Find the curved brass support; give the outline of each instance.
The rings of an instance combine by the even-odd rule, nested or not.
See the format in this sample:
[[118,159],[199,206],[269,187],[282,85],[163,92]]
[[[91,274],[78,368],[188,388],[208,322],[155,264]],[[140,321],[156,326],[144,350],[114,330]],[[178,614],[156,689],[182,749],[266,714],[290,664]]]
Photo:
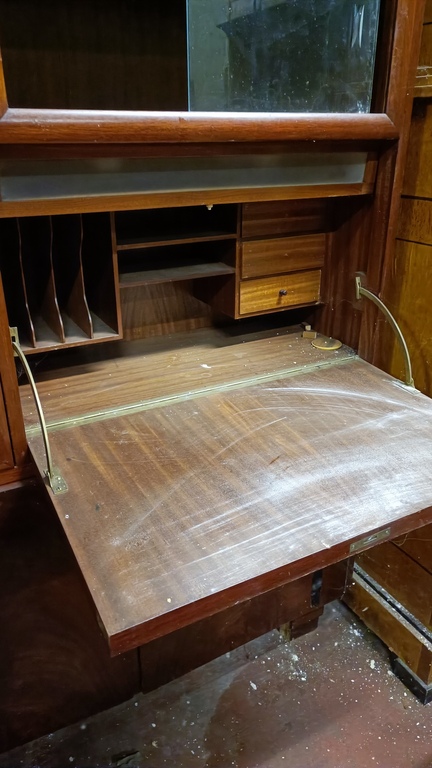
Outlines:
[[355,279],[356,281],[356,298],[359,299],[363,296],[370,299],[383,313],[391,326],[395,334],[400,346],[403,355],[405,367],[405,382],[407,386],[415,387],[415,386],[412,374],[412,368],[410,356],[408,348],[400,327],[391,313],[382,300],[378,298],[375,294],[362,286],[361,282],[361,278],[358,274]]
[[40,424],[47,462],[47,468],[45,475],[54,494],[62,493],[68,490],[67,485],[63,478],[53,464],[51,451],[46,423],[41,403],[33,375],[24,353],[17,341],[11,341],[14,352],[18,357],[22,364],[30,385],[34,398]]

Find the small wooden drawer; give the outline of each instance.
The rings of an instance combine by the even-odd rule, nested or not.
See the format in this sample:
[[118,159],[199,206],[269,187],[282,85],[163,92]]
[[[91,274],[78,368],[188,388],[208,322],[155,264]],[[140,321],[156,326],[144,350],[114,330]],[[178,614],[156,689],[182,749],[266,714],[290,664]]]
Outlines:
[[247,281],[240,283],[240,295],[239,314],[244,315],[274,311],[292,306],[298,306],[315,303],[320,300],[320,292],[321,270],[314,270],[310,271],[300,272],[274,277],[269,277]]
[[323,232],[318,234],[249,241],[242,243],[242,278],[251,278],[284,273],[299,270],[305,270],[323,267],[326,247],[326,236]]
[[330,201],[321,199],[302,199],[297,200],[245,203],[242,207],[242,237],[246,238],[267,235],[281,235],[299,232],[308,232],[325,231],[329,229]]

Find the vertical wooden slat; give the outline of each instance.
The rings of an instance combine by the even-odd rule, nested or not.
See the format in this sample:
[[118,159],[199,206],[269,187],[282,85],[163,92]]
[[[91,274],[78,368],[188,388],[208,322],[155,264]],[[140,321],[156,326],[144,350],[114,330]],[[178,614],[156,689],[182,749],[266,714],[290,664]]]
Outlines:
[[83,231],[81,214],[55,217],[52,218],[53,230],[53,247],[52,254],[54,271],[58,300],[64,323],[67,327],[69,319],[81,329],[88,338],[93,338],[93,326],[85,294],[82,261],[82,249]]
[[20,224],[20,220],[16,219],[17,230],[18,234],[18,253],[20,273],[22,291],[25,304],[25,311],[27,322],[27,328],[29,332],[29,338],[31,346],[36,347],[36,338],[33,320],[31,314],[28,298],[26,281],[24,267],[22,244],[22,237]]
[[21,344],[25,346],[34,346],[34,331],[30,318],[23,277],[21,261],[19,228],[17,220],[13,218],[1,221],[0,226],[0,269],[2,274],[9,324],[17,328]]
[[14,360],[9,331],[9,325],[4,297],[2,280],[0,275],[0,347],[2,351],[0,357],[0,376],[3,392],[4,403],[6,407],[7,419],[14,457],[15,464],[19,466],[25,462],[27,454],[27,443],[25,435]]
[[52,261],[52,229],[50,220],[46,217],[38,218],[23,218],[19,220],[21,240],[21,252],[24,281],[26,289],[30,314],[35,330],[36,346],[43,345],[48,341],[65,341],[64,330],[57,301]]
[[8,106],[6,88],[1,51],[0,49],[0,118],[7,112]]

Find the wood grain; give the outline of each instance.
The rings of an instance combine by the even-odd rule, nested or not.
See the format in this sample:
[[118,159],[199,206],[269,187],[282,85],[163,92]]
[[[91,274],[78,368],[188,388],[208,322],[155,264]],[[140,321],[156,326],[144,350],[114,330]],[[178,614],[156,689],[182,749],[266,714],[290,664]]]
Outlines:
[[294,236],[287,238],[273,238],[265,240],[256,240],[243,243],[241,250],[241,275],[242,279],[278,274],[291,271],[312,269],[323,266],[326,250],[326,235],[324,233],[310,235]]
[[140,689],[140,680],[137,655],[134,653],[111,660],[104,639],[95,619],[92,605],[78,568],[55,516],[47,503],[43,489],[34,482],[0,494],[0,608],[2,619],[2,651],[0,663],[0,750],[11,748],[126,700]]
[[243,238],[249,238],[267,236],[288,235],[301,232],[307,232],[326,231],[328,224],[328,218],[330,203],[324,199],[315,199],[313,200],[299,200],[271,202],[258,202],[246,203],[242,206],[241,217],[241,234]]
[[[426,526],[420,530],[411,532],[402,538],[395,541],[394,544],[409,555],[409,556],[423,567],[427,572],[432,573],[432,526]],[[428,601],[432,602],[429,596]]]
[[[431,266],[432,260],[432,247],[428,245],[400,240],[396,241],[396,248],[392,282],[388,281],[384,298],[390,309],[396,316],[403,332],[411,354],[414,379],[418,388],[430,396],[432,392],[432,374],[429,349],[432,330],[432,319],[430,315],[430,292],[432,288]],[[401,354],[390,329],[386,327],[386,333],[381,332],[382,343],[387,342],[387,362],[393,375],[400,376],[403,369]]]
[[[217,388],[253,380],[258,376],[276,376],[287,370],[295,372],[306,366],[331,364],[352,357],[352,351],[345,348],[332,352],[314,349],[308,339],[303,339],[298,327],[285,328],[281,318],[279,325],[274,321],[265,326],[238,328],[234,326],[188,330],[174,335],[157,336],[156,329],[152,337],[141,341],[116,343],[103,348],[76,351],[73,360],[68,355],[56,360],[46,357],[35,370],[35,376],[47,422],[51,424],[93,413],[98,413],[155,400],[200,392],[207,388]],[[29,387],[24,383],[20,388],[22,406],[27,426],[35,421],[34,405]],[[156,293],[155,302],[161,298]]]
[[27,443],[25,434],[15,366],[10,338],[9,328],[3,291],[2,279],[0,274],[0,380],[3,392],[3,401],[7,416],[8,430],[11,439],[15,465],[20,467],[25,464],[28,459]]
[[8,108],[7,96],[4,75],[3,63],[2,59],[1,50],[0,51],[0,120],[6,112]]
[[[311,594],[313,573],[300,579],[228,609],[208,618],[151,642],[139,648],[142,670],[142,690],[147,691],[166,683],[231,650],[282,625],[295,622],[299,626],[311,613]],[[349,580],[350,564],[346,561],[325,569],[322,574],[322,585],[319,602],[318,613],[322,612],[323,605],[342,596]]]
[[121,290],[121,308],[124,338],[128,340],[143,339],[158,335],[179,333],[212,326],[211,308],[193,296],[191,281],[185,280],[177,282],[159,280],[135,287],[131,286]]
[[397,234],[399,239],[412,241],[425,244],[432,245],[432,200],[426,200],[402,197],[401,204],[398,233]]
[[428,685],[432,680],[432,648],[422,635],[394,608],[390,605],[382,595],[372,588],[358,575],[354,573],[354,582],[344,596],[344,600],[357,615],[361,616],[362,620],[389,648],[393,652],[406,663],[408,667]]
[[415,92],[415,97],[430,97],[432,94],[432,24],[425,24],[423,28],[419,62],[416,75]]
[[279,310],[288,307],[317,303],[320,299],[321,270],[312,270],[301,272],[296,272],[274,277],[267,277],[240,282],[239,315],[256,314],[262,312]]
[[162,14],[156,4],[124,3],[119,0],[111,0],[109,7],[101,0],[69,6],[49,1],[39,4],[22,0],[1,4],[2,49],[10,104],[16,107],[140,110],[187,109],[186,4],[173,0],[167,0]]
[[364,323],[364,309],[355,301],[355,273],[366,271],[371,251],[370,237],[371,233],[371,221],[374,210],[374,201],[369,198],[364,200],[350,199],[335,202],[331,225],[333,230],[328,236],[328,245],[325,263],[322,273],[321,295],[323,304],[316,311],[313,320],[314,328],[324,334],[339,339],[356,350],[359,345],[360,330]]
[[392,140],[398,138],[398,132],[390,117],[384,114],[366,114],[288,113],[284,114],[234,113],[143,112],[80,110],[48,110],[9,108],[0,121],[0,144],[21,143],[94,143],[119,142],[120,135],[123,142],[155,142],[159,143],[186,142],[243,142],[268,141],[375,140]]
[[427,24],[432,23],[432,0],[426,0],[426,3],[424,16],[423,20],[424,24]]
[[[368,288],[379,293],[385,289],[386,282],[391,278],[394,256],[394,246],[398,222],[400,203],[400,197],[407,158],[409,131],[414,92],[415,76],[420,47],[423,15],[425,5],[424,0],[398,0],[385,110],[399,130],[400,138],[398,145],[390,148],[381,155],[378,167],[376,183],[376,203],[370,231],[374,257],[369,260],[367,275]],[[367,306],[359,345],[359,349],[363,357],[380,365],[384,365],[380,340],[381,326],[377,309]]]
[[407,553],[396,546],[391,542],[387,542],[361,555],[357,560],[359,565],[393,597],[430,630],[432,629],[432,574],[422,567],[419,563],[414,561]]
[[[173,403],[145,411],[51,432],[52,451],[69,487],[68,493],[51,498],[93,597],[114,654],[122,652],[347,557],[351,542],[387,527],[389,536],[399,535],[432,520],[432,471],[430,467],[432,402],[358,359],[314,372]],[[40,472],[46,461],[39,436],[29,438]]]
[[222,203],[238,203],[249,201],[266,200],[270,201],[306,199],[327,197],[366,196],[373,192],[373,184],[340,184],[296,186],[206,190],[186,192],[170,192],[97,196],[21,201],[0,201],[0,217],[48,215],[75,213],[98,212],[159,208],[174,206],[207,205]]
[[409,145],[402,194],[410,196],[432,198],[432,183],[428,169],[432,160],[432,103],[427,101],[416,104],[413,114],[409,138]]
[[11,439],[7,418],[1,382],[1,377],[0,379],[0,474],[4,471],[14,466],[14,459],[12,450]]

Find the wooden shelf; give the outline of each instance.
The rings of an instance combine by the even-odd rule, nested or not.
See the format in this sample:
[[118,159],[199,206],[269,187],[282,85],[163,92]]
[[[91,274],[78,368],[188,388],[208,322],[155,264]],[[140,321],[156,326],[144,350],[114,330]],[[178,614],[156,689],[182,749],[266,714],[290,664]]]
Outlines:
[[179,281],[207,277],[223,275],[235,274],[235,268],[227,265],[221,262],[206,263],[187,265],[182,265],[153,270],[144,270],[133,272],[120,273],[120,288],[124,289],[152,283],[159,283]]
[[150,238],[146,241],[141,238],[134,238],[122,240],[117,243],[117,252],[174,245],[190,244],[194,243],[220,241],[231,239],[235,240],[237,236],[235,233],[225,232],[227,233],[207,233],[183,236],[180,234],[173,235],[169,237],[163,236]]

